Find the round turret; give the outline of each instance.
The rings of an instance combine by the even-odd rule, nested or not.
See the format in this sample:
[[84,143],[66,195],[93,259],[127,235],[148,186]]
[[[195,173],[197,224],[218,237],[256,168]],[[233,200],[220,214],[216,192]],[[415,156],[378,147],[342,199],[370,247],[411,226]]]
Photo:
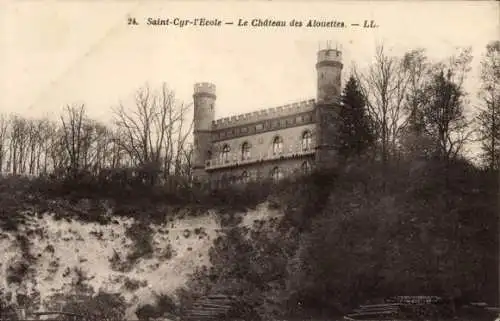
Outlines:
[[216,87],[214,84],[203,82],[205,83],[196,83],[194,86],[193,100],[194,102],[194,131],[204,131],[211,130],[212,121],[214,121],[215,111]]
[[199,179],[205,175],[205,166],[210,157],[210,151],[212,143],[211,138],[212,122],[214,121],[215,113],[216,87],[214,84],[205,82],[201,83],[196,83],[194,86],[193,100],[194,104],[194,112],[193,137],[194,141],[193,162],[194,175]]
[[335,100],[341,93],[341,74],[343,66],[342,61],[342,51],[335,49],[323,49],[318,52],[317,57],[316,70],[317,68],[317,101],[325,103]]

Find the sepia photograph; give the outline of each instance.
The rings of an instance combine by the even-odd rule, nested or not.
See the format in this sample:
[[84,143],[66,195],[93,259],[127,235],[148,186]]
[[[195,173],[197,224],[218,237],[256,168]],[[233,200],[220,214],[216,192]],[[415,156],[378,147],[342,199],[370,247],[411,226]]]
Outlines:
[[495,1],[165,1],[3,0],[0,11],[0,320],[128,321],[500,321],[500,19],[500,3]]

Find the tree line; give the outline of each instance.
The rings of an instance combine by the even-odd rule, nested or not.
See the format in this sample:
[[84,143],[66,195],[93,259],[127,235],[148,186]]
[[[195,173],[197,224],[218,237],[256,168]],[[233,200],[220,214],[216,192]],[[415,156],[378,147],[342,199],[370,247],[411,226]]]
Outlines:
[[[499,166],[498,157],[500,150],[498,145],[500,134],[498,127],[500,119],[499,113],[500,51],[500,42],[494,41],[487,45],[485,54],[481,58],[480,81],[477,92],[478,106],[470,103],[471,93],[466,93],[465,82],[470,75],[472,56],[471,48],[460,49],[453,55],[441,61],[433,61],[428,58],[424,49],[417,49],[409,51],[400,57],[389,55],[383,46],[378,47],[372,63],[367,70],[360,70],[355,66],[343,93],[345,106],[340,113],[343,124],[340,134],[341,152],[349,156],[354,152],[359,155],[366,146],[374,146],[378,158],[385,164],[406,159],[435,157],[448,161],[460,158],[467,158],[482,166],[496,171]],[[480,147],[470,152],[471,145]]]
[[[492,169],[498,169],[500,147],[499,104],[499,41],[489,43],[481,60],[480,88],[477,93],[480,102],[478,106],[471,106],[463,84],[470,72],[472,57],[470,48],[462,49],[456,54],[440,62],[431,61],[423,49],[411,50],[401,57],[391,56],[383,46],[378,47],[372,63],[365,71],[353,66],[351,77],[345,86],[344,95],[347,108],[342,109],[340,117],[344,125],[340,133],[340,150],[348,152],[345,144],[356,145],[359,153],[368,142],[376,149],[377,157],[385,163],[407,157],[431,155],[451,159],[463,156],[471,142],[479,142],[481,148],[480,163]],[[177,100],[173,91],[165,84],[155,91],[147,85],[136,92],[134,105],[112,108],[113,120],[111,124],[104,123],[89,116],[85,105],[67,105],[58,119],[34,119],[17,115],[0,115],[0,171],[5,173],[35,175],[55,174],[60,175],[74,175],[83,171],[96,176],[104,171],[127,167],[144,168],[162,173],[164,179],[174,176],[190,177],[191,139],[192,120],[186,118],[190,105]]]
[[110,175],[116,171],[130,169],[143,169],[149,173],[156,173],[147,177],[154,181],[159,178],[166,182],[175,177],[190,178],[190,162],[192,150],[189,140],[192,127],[192,120],[186,117],[190,106],[176,99],[175,93],[164,84],[159,90],[152,89],[147,85],[137,91],[135,95],[135,104],[128,106],[121,104],[112,109],[113,121],[109,124],[91,118],[85,105],[67,105],[57,120],[46,118],[36,119],[14,115],[0,115],[0,172],[18,175],[63,177],[75,179],[83,174],[96,177]]

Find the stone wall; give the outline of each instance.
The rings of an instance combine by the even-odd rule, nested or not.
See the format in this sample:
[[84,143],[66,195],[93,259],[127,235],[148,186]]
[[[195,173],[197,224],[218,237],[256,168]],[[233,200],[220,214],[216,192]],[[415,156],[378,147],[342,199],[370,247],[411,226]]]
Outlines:
[[250,145],[250,159],[266,159],[273,156],[273,141],[275,137],[280,136],[283,140],[283,154],[287,154],[300,153],[302,150],[302,136],[304,132],[308,131],[312,134],[311,147],[314,148],[316,135],[316,126],[314,123],[305,125],[288,128],[276,131],[269,131],[254,135],[240,137],[235,139],[224,140],[214,143],[212,149],[212,158],[209,165],[220,165],[220,155],[222,150],[225,145],[229,146],[230,150],[229,157],[229,163],[235,163],[241,161],[242,149],[243,144],[246,142]]

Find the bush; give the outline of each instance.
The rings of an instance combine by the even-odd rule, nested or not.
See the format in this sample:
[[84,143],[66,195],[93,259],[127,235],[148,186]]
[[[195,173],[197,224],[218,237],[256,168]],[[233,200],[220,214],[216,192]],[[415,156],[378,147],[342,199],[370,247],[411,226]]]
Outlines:
[[134,291],[138,289],[142,286],[143,286],[143,282],[139,281],[140,280],[131,279],[127,277],[125,280],[124,285],[125,289],[129,291]]
[[141,320],[148,320],[152,318],[160,318],[166,316],[170,318],[178,316],[180,312],[180,310],[174,299],[172,299],[169,295],[165,294],[156,295],[154,304],[148,304],[138,307],[135,312],[137,317]]
[[152,236],[153,232],[148,223],[137,221],[126,230],[126,236],[130,238],[134,242],[134,246],[131,252],[127,256],[127,260],[133,265],[138,259],[143,258],[151,258],[154,252],[154,249],[152,243],[153,239]]
[[24,261],[19,261],[12,263],[7,269],[7,274],[6,278],[7,284],[20,284],[24,278],[25,278],[29,271],[29,266],[28,262]]
[[[272,195],[278,195],[289,188],[294,179],[287,179],[277,184],[268,181],[252,182],[243,186],[234,185],[214,190],[201,186],[190,186],[184,182],[154,184],[131,176],[131,169],[118,169],[96,176],[87,171],[52,174],[29,179],[15,176],[11,176],[0,178],[0,197],[0,214],[0,228],[7,230],[15,230],[24,219],[20,212],[29,209],[39,213],[54,212],[56,219],[76,219],[86,222],[97,222],[104,225],[112,223],[112,218],[107,215],[104,203],[113,203],[114,215],[160,223],[164,221],[167,214],[174,216],[177,208],[187,209],[186,213],[191,216],[203,214],[209,209],[214,209],[232,213],[243,212],[250,208],[254,208]],[[15,217],[11,213],[18,213]]]

